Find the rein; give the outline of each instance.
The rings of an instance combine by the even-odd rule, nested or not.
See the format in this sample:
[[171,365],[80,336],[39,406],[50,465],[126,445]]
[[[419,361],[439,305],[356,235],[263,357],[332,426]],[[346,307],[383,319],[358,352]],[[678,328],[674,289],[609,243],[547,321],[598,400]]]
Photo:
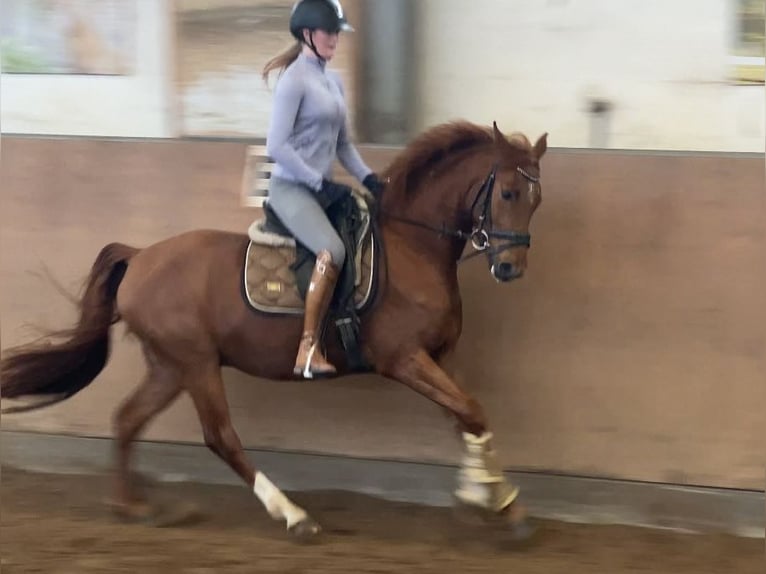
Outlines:
[[[508,249],[521,246],[529,248],[532,236],[528,233],[521,233],[513,231],[491,229],[491,202],[494,189],[497,168],[496,164],[491,170],[472,203],[471,210],[472,217],[480,200],[484,196],[481,214],[470,232],[459,229],[452,229],[443,224],[439,227],[415,220],[384,212],[382,213],[393,220],[436,233],[440,237],[448,237],[464,241],[470,240],[475,251],[460,258],[459,263],[486,252],[490,259]],[[519,166],[515,170],[532,183],[539,183],[539,178],[528,173]],[[506,240],[503,244],[497,247],[492,246],[491,239]]]

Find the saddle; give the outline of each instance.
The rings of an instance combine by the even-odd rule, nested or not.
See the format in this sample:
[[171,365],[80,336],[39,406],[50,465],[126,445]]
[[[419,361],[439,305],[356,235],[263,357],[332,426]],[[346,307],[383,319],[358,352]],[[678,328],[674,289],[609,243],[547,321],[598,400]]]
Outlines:
[[[305,298],[316,258],[312,252],[292,235],[269,205],[267,198],[263,203],[263,216],[252,223],[248,230],[249,241],[244,266],[244,297],[251,308],[259,313],[300,316],[304,313]],[[346,354],[349,366],[353,371],[365,371],[369,369],[362,356],[359,338],[360,314],[372,304],[377,281],[376,266],[377,252],[371,214],[363,200],[354,196],[349,196],[335,202],[326,209],[329,220],[343,242],[346,250],[346,259],[340,267],[339,276],[327,315],[327,322],[334,324]]]

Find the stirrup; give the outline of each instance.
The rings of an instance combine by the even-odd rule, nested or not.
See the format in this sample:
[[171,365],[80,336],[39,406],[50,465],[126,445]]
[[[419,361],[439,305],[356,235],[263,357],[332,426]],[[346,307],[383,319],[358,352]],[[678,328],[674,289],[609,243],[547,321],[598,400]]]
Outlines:
[[312,341],[307,353],[305,364],[301,366],[296,362],[292,373],[305,379],[311,379],[329,376],[336,374],[337,370],[327,359],[323,358],[324,363],[328,366],[324,369],[312,370],[311,366],[319,341],[314,339],[313,335],[307,334],[301,338],[301,346],[307,338]]

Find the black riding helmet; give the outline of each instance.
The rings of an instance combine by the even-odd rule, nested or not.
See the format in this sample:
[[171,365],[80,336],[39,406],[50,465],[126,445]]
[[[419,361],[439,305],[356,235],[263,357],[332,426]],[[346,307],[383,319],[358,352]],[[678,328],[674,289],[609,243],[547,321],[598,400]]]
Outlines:
[[307,29],[313,31],[319,29],[331,34],[343,31],[354,31],[353,27],[349,25],[344,15],[343,10],[338,0],[299,0],[293,7],[289,25],[291,34],[299,41],[304,42],[302,30]]

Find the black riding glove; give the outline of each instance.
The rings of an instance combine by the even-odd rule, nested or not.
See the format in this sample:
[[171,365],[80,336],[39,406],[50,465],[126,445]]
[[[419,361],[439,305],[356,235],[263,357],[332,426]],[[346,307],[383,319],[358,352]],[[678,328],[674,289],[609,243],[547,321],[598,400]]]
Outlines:
[[332,181],[327,179],[323,179],[321,189],[316,193],[320,203],[325,210],[339,200],[344,198],[352,193],[352,189],[350,186]]
[[378,202],[385,189],[385,183],[380,179],[376,173],[371,173],[365,177],[362,183],[373,195]]

